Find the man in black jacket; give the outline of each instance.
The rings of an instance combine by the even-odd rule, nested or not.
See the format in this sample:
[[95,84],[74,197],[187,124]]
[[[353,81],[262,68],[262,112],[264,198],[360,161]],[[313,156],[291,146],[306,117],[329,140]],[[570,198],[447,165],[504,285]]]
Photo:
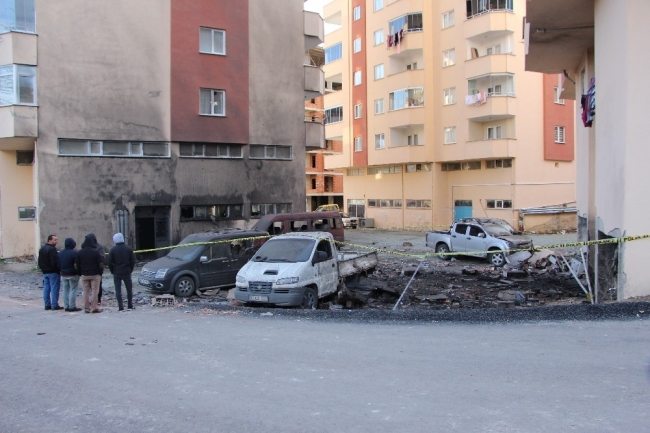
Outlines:
[[103,310],[98,309],[98,293],[104,267],[104,255],[99,251],[96,239],[93,233],[86,236],[81,249],[77,254],[76,261],[76,269],[81,275],[80,279],[82,284],[83,294],[84,309],[86,313],[99,313]]
[[125,244],[124,237],[120,232],[112,236],[115,246],[111,248],[108,257],[108,265],[114,279],[115,291],[117,298],[119,311],[124,311],[121,286],[123,280],[127,293],[127,310],[134,310],[132,299],[133,295],[132,290],[132,280],[131,275],[135,265],[135,258],[133,250],[129,246]]
[[60,267],[58,254],[56,247],[58,240],[56,235],[52,234],[48,236],[47,241],[39,251],[38,260],[38,265],[43,274],[43,288],[44,310],[60,310],[63,308],[58,305],[60,281]]
[[64,242],[65,247],[66,248],[59,253],[59,259],[61,270],[61,284],[63,291],[64,308],[66,312],[72,312],[81,311],[81,309],[76,307],[77,287],[78,289],[79,276],[75,266],[77,252],[75,251],[76,243],[73,238],[66,238]]

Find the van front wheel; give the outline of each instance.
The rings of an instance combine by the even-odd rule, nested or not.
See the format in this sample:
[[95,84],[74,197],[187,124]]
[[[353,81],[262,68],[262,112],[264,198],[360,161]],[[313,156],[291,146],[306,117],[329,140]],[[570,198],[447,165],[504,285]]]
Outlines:
[[180,297],[188,297],[194,294],[196,289],[196,285],[194,281],[190,276],[184,276],[179,278],[176,282],[175,287],[175,294]]
[[305,288],[301,304],[301,308],[306,309],[316,309],[318,304],[318,296],[315,290],[311,288]]

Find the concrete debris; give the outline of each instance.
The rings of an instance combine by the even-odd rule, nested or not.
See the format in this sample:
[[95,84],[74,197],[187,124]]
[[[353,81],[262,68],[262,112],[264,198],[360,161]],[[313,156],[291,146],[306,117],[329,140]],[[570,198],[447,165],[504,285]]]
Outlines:
[[174,307],[176,304],[175,297],[172,295],[166,294],[162,294],[164,295],[159,295],[151,298],[151,300],[152,306],[159,307]]

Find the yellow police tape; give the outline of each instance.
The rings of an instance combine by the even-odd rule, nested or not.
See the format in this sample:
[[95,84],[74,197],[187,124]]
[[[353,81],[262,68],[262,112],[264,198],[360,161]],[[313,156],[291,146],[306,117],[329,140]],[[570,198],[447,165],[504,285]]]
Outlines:
[[[546,246],[534,246],[530,248],[503,250],[497,250],[508,254],[520,251],[529,251],[533,252],[543,249],[550,249],[550,250],[563,248],[624,243],[639,240],[650,238],[650,234],[645,235],[629,236],[588,241],[564,243]],[[495,250],[489,251],[454,252],[440,253],[411,254],[363,245],[338,241],[334,241],[337,245],[363,249],[376,252],[381,253],[410,258],[423,259],[430,257],[476,256],[483,255],[496,252]],[[271,238],[276,236],[267,235],[263,236],[229,239],[210,242],[201,242],[189,243],[152,249],[138,250],[133,253],[140,253],[160,251],[180,247],[204,245],[209,245],[225,243],[231,244],[240,242]]]

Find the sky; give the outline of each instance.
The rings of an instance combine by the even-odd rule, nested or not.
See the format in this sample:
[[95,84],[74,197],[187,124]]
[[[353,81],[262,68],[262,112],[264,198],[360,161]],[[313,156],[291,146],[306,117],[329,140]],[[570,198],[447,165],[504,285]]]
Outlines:
[[326,2],[326,0],[307,0],[304,4],[304,10],[321,13],[320,14],[322,15],[323,6]]

